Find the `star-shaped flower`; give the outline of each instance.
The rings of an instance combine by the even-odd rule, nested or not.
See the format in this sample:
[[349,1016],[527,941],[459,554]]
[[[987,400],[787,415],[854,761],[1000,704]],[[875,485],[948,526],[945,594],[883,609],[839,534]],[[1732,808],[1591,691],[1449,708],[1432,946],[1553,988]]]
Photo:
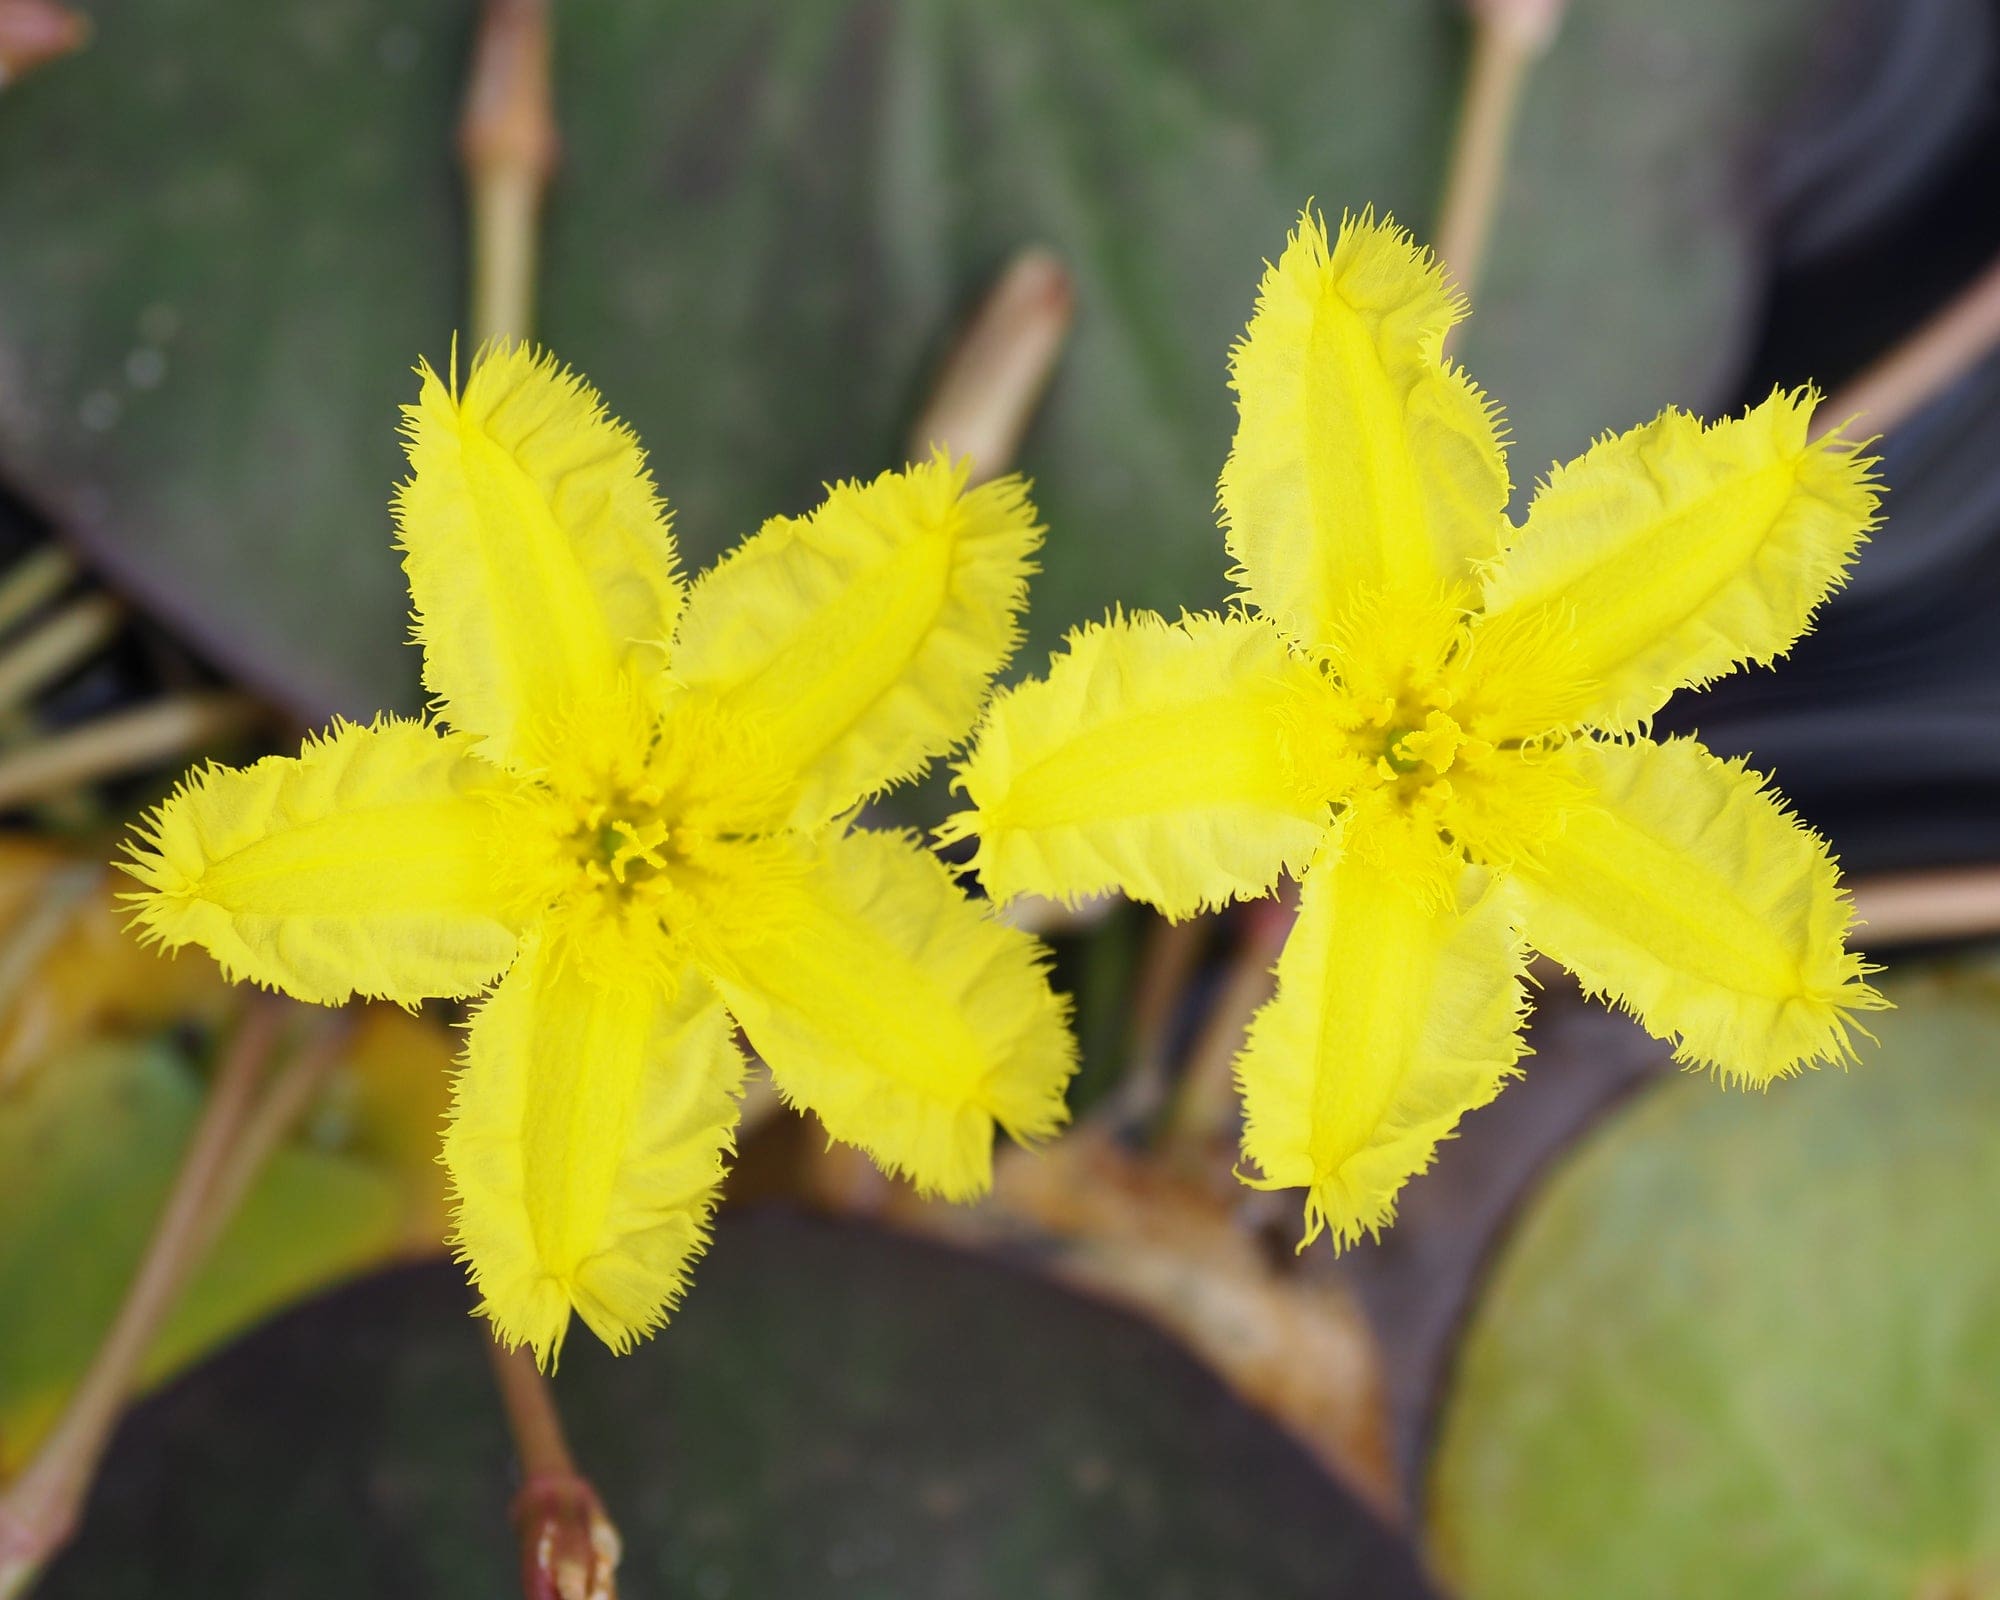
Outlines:
[[905,835],[850,827],[851,812],[964,737],[1010,651],[1040,530],[1018,479],[968,489],[966,469],[943,460],[835,488],[809,518],[775,518],[684,593],[666,520],[637,443],[584,383],[522,347],[480,359],[460,395],[426,369],[405,423],[412,473],[396,504],[428,686],[450,728],[407,719],[336,725],[295,757],[199,771],[143,824],[129,863],[137,922],[165,945],[202,944],[230,974],[315,1002],[476,995],[499,980],[472,1018],[444,1154],[458,1196],[456,1241],[500,1338],[553,1360],[573,1310],[616,1350],[664,1320],[701,1248],[739,1110],[739,1024],[788,1098],[922,1188],[965,1199],[988,1187],[995,1126],[1026,1140],[1058,1128],[1075,1049],[1036,944],[963,895],[944,865]]
[[1220,508],[1245,610],[1168,622],[1146,614],[1078,630],[1047,676],[996,698],[959,780],[973,807],[948,823],[946,837],[978,836],[977,868],[994,896],[1125,891],[1178,918],[1302,875],[1299,915],[1237,1068],[1246,1111],[1244,1151],[1266,1185],[1306,1188],[1307,1240],[1326,1227],[1344,1244],[1393,1220],[1395,1195],[1457,1123],[1518,1072],[1529,951],[1552,955],[1693,1062],[1750,1085],[1849,1054],[1854,1013],[1883,1004],[1845,943],[1851,915],[1828,852],[1751,773],[1687,739],[1652,742],[1646,726],[1672,692],[1783,654],[1843,576],[1877,511],[1869,463],[1841,439],[1808,440],[1811,393],[1776,394],[1742,418],[1707,426],[1673,409],[1552,472],[1516,527],[1496,410],[1441,350],[1465,308],[1438,267],[1391,223],[1348,219],[1334,246],[1309,214],[1264,279],[1255,316],[1232,357],[1240,426],[1220,483]]

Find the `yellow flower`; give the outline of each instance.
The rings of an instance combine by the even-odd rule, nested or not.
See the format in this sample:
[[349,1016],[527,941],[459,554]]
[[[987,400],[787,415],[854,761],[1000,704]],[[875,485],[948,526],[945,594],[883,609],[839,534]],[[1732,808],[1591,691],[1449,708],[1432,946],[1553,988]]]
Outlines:
[[1848,442],[1807,440],[1812,394],[1776,394],[1742,418],[1708,426],[1673,410],[1553,471],[1516,527],[1496,410],[1441,350],[1464,305],[1437,266],[1391,223],[1348,219],[1334,246],[1309,214],[1264,279],[1255,316],[1232,357],[1240,426],[1220,482],[1220,510],[1247,610],[1168,622],[1147,614],[1080,629],[1044,679],[996,697],[959,780],[973,807],[947,823],[946,837],[979,836],[977,866],[994,897],[1126,890],[1177,918],[1303,876],[1299,916],[1236,1069],[1246,1108],[1244,1150],[1267,1186],[1306,1187],[1307,1241],[1328,1227],[1343,1246],[1393,1220],[1395,1195],[1459,1121],[1517,1074],[1529,950],[1555,957],[1693,1062],[1759,1086],[1816,1061],[1849,1059],[1853,1013],[1883,1005],[1845,941],[1851,915],[1828,852],[1752,774],[1685,739],[1652,742],[1646,724],[1673,691],[1784,653],[1843,575],[1876,512],[1870,466]]
[[472,1019],[443,1155],[457,1193],[456,1240],[499,1337],[553,1360],[573,1310],[617,1351],[664,1321],[701,1246],[739,1111],[739,1024],[787,1098],[921,1188],[964,1199],[988,1186],[995,1126],[1025,1140],[1058,1128],[1075,1049],[1036,944],[963,895],[942,863],[904,834],[850,828],[854,808],[962,739],[1017,638],[1016,618],[1041,532],[1018,479],[967,490],[966,469],[943,460],[832,489],[810,517],[776,518],[683,593],[667,523],[637,443],[581,381],[521,347],[483,356],[458,394],[427,369],[405,425],[412,472],[396,503],[428,687],[450,727],[396,718],[336,726],[297,756],[198,772],[144,823],[127,867],[146,888],[128,897],[152,938],[207,947],[228,973],[317,1003],[490,993]]

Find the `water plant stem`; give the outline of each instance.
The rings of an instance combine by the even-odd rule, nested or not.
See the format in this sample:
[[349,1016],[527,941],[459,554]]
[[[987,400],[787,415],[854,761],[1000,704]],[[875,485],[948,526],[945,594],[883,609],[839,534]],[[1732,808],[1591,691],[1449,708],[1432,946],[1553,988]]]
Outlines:
[[1877,874],[1857,879],[1851,888],[1860,927],[1854,941],[1870,953],[1905,945],[2000,935],[2000,866],[1975,866]]
[[1814,433],[1824,433],[1853,419],[1863,435],[1890,432],[2000,346],[2000,258],[1996,258],[1986,269],[1919,328],[1838,390],[1816,413]]
[[970,459],[972,482],[983,482],[1009,471],[1052,375],[1075,312],[1074,284],[1062,262],[1045,248],[1032,247],[1015,254],[963,330],[939,369],[926,403],[909,435],[909,457],[921,461],[936,447]]
[[1563,9],[1563,0],[1469,0],[1473,29],[1469,68],[1434,236],[1438,254],[1463,292],[1473,293],[1481,275],[1505,177],[1505,169],[1524,89],[1532,67],[1553,41]]
[[[1207,1170],[1219,1148],[1234,1152],[1233,1123],[1238,1103],[1233,1066],[1255,1014],[1276,991],[1275,964],[1296,919],[1296,905],[1288,898],[1253,902],[1242,910],[1243,928],[1228,962],[1209,1013],[1190,1048],[1180,1082],[1167,1110],[1158,1141],[1162,1159],[1186,1171]],[[1220,1163],[1226,1175],[1229,1162]]]
[[0,1600],[22,1596],[74,1533],[88,1489],[148,1350],[218,1228],[214,1212],[217,1181],[255,1108],[256,1092],[287,1016],[285,1008],[269,1001],[254,1002],[224,1052],[165,1205],[122,1305],[56,1424],[23,1471],[0,1494]]

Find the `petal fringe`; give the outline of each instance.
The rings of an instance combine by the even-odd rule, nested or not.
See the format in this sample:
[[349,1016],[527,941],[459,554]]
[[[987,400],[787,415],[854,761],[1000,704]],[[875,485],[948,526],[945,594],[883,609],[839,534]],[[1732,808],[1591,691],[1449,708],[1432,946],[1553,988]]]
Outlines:
[[698,580],[675,646],[673,670],[682,683],[712,693],[726,710],[749,721],[801,774],[798,822],[817,823],[910,776],[968,736],[992,681],[1019,641],[1018,617],[1042,532],[1021,480],[1011,477],[967,489],[968,464],[938,456],[927,464],[832,488],[823,504],[806,518],[777,517]]
[[597,392],[550,357],[523,344],[483,350],[460,394],[422,365],[420,397],[403,415],[411,477],[397,492],[394,507],[424,655],[424,680],[453,726],[480,738],[479,754],[523,770],[545,767],[575,711],[626,695],[625,678],[648,681],[662,670],[682,595],[667,518],[634,434],[608,415]]
[[1256,605],[1301,645],[1321,646],[1357,592],[1373,588],[1426,592],[1473,584],[1476,566],[1497,550],[1510,491],[1498,410],[1442,352],[1444,337],[1467,309],[1436,260],[1389,220],[1348,216],[1330,247],[1322,220],[1308,211],[1263,280],[1254,317],[1232,353],[1232,387],[1238,392],[1239,426],[1219,484],[1219,507],[1238,581]]
[[711,955],[711,975],[787,1101],[813,1111],[833,1137],[866,1150],[885,1170],[953,1200],[969,1199],[989,1188],[995,1129],[1025,1141],[1051,1136],[1068,1120],[1063,1091],[1075,1067],[1076,1047],[1067,1025],[1068,1003],[1049,989],[1043,947],[964,894],[941,861],[904,834],[861,830],[825,841],[810,874],[770,887],[763,934]]
[[1747,663],[1768,664],[1791,648],[1820,604],[1841,585],[1868,531],[1876,526],[1879,495],[1870,460],[1838,435],[1808,440],[1815,392],[1777,392],[1745,416],[1709,425],[1672,408],[1642,427],[1600,441],[1582,457],[1555,470],[1533,499],[1526,520],[1486,579],[1484,628],[1502,627],[1545,612],[1558,617],[1570,668],[1592,691],[1576,721],[1618,733],[1640,729],[1677,688],[1704,684]]
[[518,876],[501,869],[511,856],[498,809],[513,785],[509,776],[471,755],[471,740],[409,719],[385,718],[368,727],[338,721],[293,757],[267,757],[244,769],[209,766],[195,772],[140,824],[120,866],[144,887],[123,897],[144,937],[173,949],[192,942],[210,951],[232,981],[251,981],[314,1003],[337,1004],[356,994],[411,1005],[426,997],[476,994],[512,959],[519,929]]
[[1174,624],[1146,613],[1076,630],[1046,677],[998,695],[957,781],[975,808],[952,817],[939,834],[946,841],[978,835],[977,869],[989,893],[1001,901],[1026,891],[1069,900],[1117,888],[1175,917],[1271,891],[1282,874],[1302,866],[1325,833],[1335,779],[1332,760],[1313,759],[1325,721],[1323,680],[1266,621],[1244,617],[1189,616]]

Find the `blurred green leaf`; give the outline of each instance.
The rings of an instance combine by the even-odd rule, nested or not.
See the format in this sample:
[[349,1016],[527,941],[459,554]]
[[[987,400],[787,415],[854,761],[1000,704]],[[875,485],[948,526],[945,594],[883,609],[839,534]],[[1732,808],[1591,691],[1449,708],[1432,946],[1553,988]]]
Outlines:
[[[1373,203],[1426,227],[1462,73],[1463,24],[1446,5],[1299,0],[1250,12],[1213,0],[1071,5],[943,0],[682,6],[579,0],[560,9],[557,63],[566,156],[549,219],[542,330],[650,443],[690,564],[702,564],[773,512],[804,509],[823,480],[891,465],[951,328],[1011,249],[1038,240],[1060,251],[1079,282],[1077,334],[1025,458],[1052,533],[1024,662],[1114,602],[1174,608],[1219,600],[1226,564],[1210,508],[1231,422],[1224,353],[1250,313],[1257,272],[1311,194],[1332,213]],[[11,90],[0,104],[0,469],[228,665],[312,714],[418,704],[385,505],[400,466],[393,431],[420,351],[442,360],[461,316],[461,221],[451,150],[470,8],[336,0],[298,7],[190,0],[84,0],[97,23],[90,51]],[[1807,71],[1810,38],[1842,0],[1602,0],[1577,8],[1532,85],[1500,235],[1463,356],[1513,416],[1520,480],[1669,401],[1712,403],[1732,370],[1758,269],[1745,152]]]
[[[185,1059],[162,1043],[108,1041],[71,1048],[0,1100],[0,1475],[21,1465],[87,1365],[140,1260],[199,1112],[203,1086]],[[389,1260],[441,1249],[444,1220],[434,1134],[444,1103],[448,1036],[409,1017],[369,1011],[362,1019],[350,1052],[293,1141],[278,1152],[169,1318],[142,1371],[145,1384],[157,1383],[289,1303]]]
[[[725,1212],[693,1293],[660,1337],[623,1359],[582,1338],[567,1349],[555,1386],[573,1442],[623,1533],[626,1593],[706,1600],[1189,1600],[1423,1600],[1429,1593],[1407,1548],[1316,1469],[1305,1454],[1152,1328],[1022,1272],[879,1232],[743,1208]],[[298,1600],[386,1594],[477,1600],[515,1592],[513,1541],[503,1518],[514,1475],[479,1337],[456,1272],[443,1266],[365,1283],[268,1328],[139,1413],[109,1465],[79,1541],[48,1578],[44,1596],[114,1600],[276,1594]]]
[[1588,1140],[1532,1203],[1473,1316],[1447,1405],[1433,1477],[1430,1531],[1441,1568],[1468,1600],[1685,1600],[1986,1594],[2000,1563],[2000,1271],[1993,1223],[2000,1205],[2000,982],[1987,975],[1901,980],[1861,1066],[1777,1084],[1764,1096],[1727,1093],[1697,1075],[1660,1082]]

